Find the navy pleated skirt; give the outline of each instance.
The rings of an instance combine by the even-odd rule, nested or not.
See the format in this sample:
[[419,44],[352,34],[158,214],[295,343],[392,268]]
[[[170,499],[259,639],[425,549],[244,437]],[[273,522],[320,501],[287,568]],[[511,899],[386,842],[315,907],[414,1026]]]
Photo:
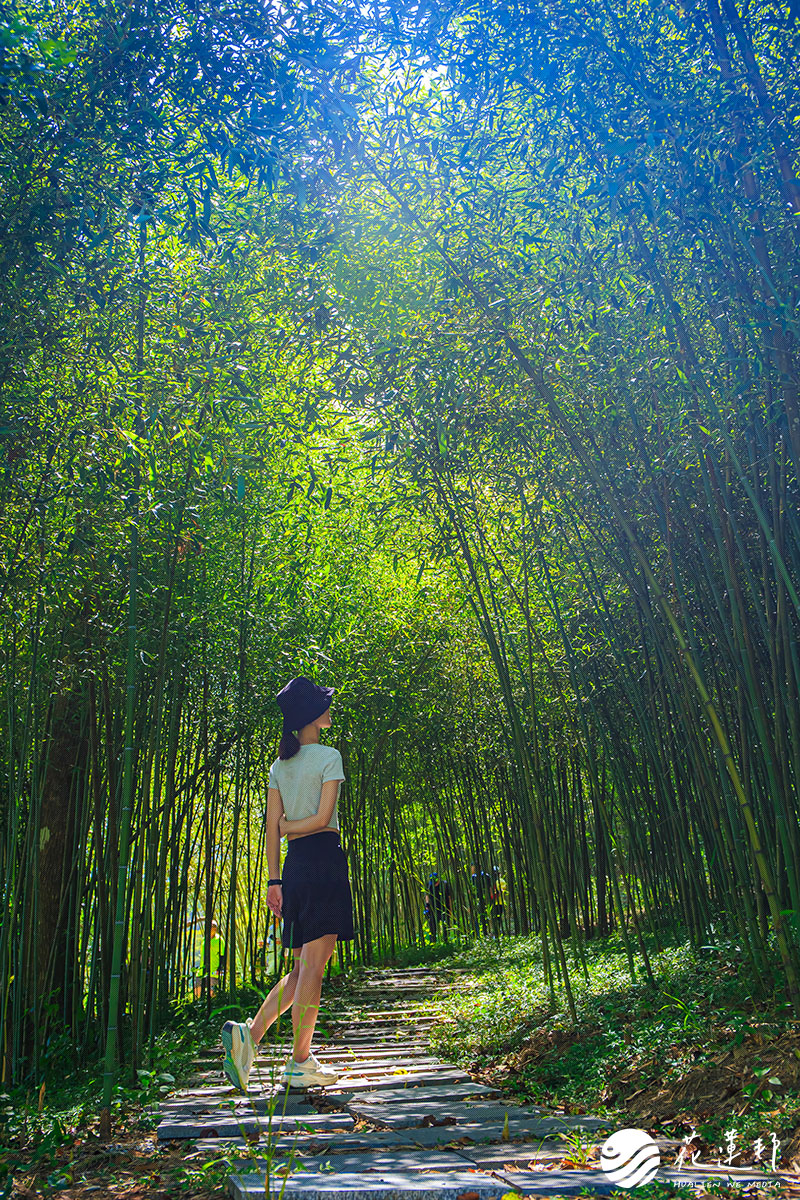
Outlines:
[[341,846],[339,832],[335,830],[322,830],[289,840],[282,871],[282,914],[283,922],[282,943],[285,948],[296,948],[323,935],[336,933],[341,940],[354,940],[352,897],[346,856]]

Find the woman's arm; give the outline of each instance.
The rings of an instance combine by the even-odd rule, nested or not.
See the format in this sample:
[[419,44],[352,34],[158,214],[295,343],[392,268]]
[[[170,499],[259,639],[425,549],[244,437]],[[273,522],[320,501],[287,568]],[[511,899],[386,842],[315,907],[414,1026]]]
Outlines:
[[279,826],[281,835],[289,833],[309,833],[318,831],[327,827],[330,823],[338,795],[339,780],[329,780],[322,784],[319,809],[317,813],[311,816],[297,820],[289,820],[284,816],[280,821]]
[[[281,819],[283,815],[283,798],[276,787],[270,787],[266,794],[266,864],[270,874],[266,877],[273,881],[281,877]],[[266,903],[277,917],[281,916],[281,909],[283,905],[283,890],[280,883],[273,883],[271,888],[266,888]]]

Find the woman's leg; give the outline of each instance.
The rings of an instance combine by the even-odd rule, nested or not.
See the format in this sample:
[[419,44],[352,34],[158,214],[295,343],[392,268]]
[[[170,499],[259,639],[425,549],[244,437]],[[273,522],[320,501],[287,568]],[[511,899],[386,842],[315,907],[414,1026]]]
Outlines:
[[299,974],[292,1009],[294,1035],[293,1058],[296,1063],[304,1062],[308,1058],[319,1008],[323,975],[327,963],[334,951],[337,934],[327,934],[306,943],[301,947]]
[[294,953],[294,965],[292,971],[277,982],[264,1000],[255,1017],[250,1028],[254,1042],[258,1044],[271,1024],[294,1003],[295,993],[300,971],[300,959],[303,948],[295,948]]

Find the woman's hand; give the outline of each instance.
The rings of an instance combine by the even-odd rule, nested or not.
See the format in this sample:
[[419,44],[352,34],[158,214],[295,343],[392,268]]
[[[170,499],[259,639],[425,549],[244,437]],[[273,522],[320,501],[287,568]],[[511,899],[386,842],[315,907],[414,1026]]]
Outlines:
[[276,917],[280,918],[282,914],[282,884],[273,884],[268,887],[267,898],[267,903],[270,910],[274,913]]
[[286,836],[287,832],[286,826],[288,819],[283,813],[279,819],[279,833],[281,837]]

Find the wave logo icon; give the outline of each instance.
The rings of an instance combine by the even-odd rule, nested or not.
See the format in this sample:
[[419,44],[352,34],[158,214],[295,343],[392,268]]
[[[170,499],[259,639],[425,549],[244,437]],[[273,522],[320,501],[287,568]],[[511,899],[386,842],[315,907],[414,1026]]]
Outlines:
[[626,1128],[613,1133],[602,1145],[600,1154],[602,1170],[611,1181],[624,1188],[631,1188],[641,1184],[651,1182],[660,1167],[660,1151],[655,1141],[644,1130],[633,1128]]

